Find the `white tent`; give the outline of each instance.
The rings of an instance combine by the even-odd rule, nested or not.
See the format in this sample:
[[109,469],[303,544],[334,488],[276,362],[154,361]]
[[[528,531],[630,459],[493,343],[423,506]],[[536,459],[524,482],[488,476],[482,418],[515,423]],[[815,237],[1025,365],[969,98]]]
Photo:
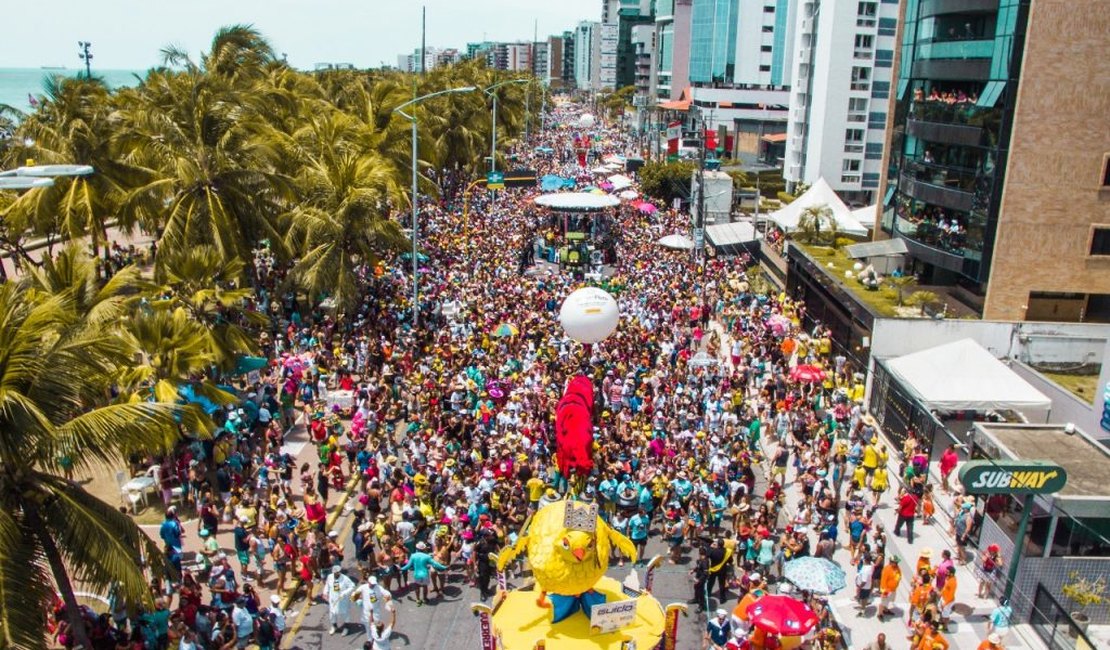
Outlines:
[[836,223],[838,232],[855,235],[865,235],[869,230],[852,215],[852,211],[845,205],[823,178],[819,178],[805,193],[783,208],[769,215],[769,219],[785,232],[791,232],[797,230],[801,215],[806,208],[825,205],[832,211],[832,216]]
[[942,411],[973,410],[1012,410],[1022,413],[1031,422],[1047,421],[1052,401],[1023,379],[974,340],[962,339],[954,342],[902,356],[886,361],[886,366],[891,375],[917,396],[927,409]]
[[746,221],[716,224],[707,226],[705,230],[707,239],[712,246],[726,252],[737,252],[738,247],[754,243],[757,239],[755,230],[752,224]]
[[656,243],[665,248],[680,250],[692,250],[694,247],[694,241],[685,235],[676,233],[676,234],[667,235],[659,239]]
[[633,180],[623,174],[615,174],[608,177],[608,181],[613,184],[613,191],[619,191],[625,189],[633,185]]
[[872,226],[875,222],[878,209],[878,205],[872,205],[851,210],[850,215],[863,226]]

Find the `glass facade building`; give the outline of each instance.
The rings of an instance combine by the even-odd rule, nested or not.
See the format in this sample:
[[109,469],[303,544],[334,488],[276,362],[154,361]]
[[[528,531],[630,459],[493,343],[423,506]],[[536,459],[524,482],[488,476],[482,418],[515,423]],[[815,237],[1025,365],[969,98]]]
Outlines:
[[997,226],[1018,85],[1025,31],[1031,0],[907,0],[886,187],[883,197],[882,230],[905,240],[924,284],[960,284],[980,294],[986,289]]
[[731,82],[735,72],[736,58],[736,41],[738,22],[738,0],[694,0],[692,7],[691,22],[690,65],[689,79],[693,83]]

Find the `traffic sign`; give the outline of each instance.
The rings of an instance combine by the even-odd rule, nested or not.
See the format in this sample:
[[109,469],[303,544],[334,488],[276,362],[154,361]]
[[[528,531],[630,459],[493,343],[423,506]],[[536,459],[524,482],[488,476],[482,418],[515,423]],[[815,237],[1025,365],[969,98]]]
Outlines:
[[504,189],[505,185],[504,180],[504,173],[495,171],[492,171],[487,174],[487,189],[492,190]]

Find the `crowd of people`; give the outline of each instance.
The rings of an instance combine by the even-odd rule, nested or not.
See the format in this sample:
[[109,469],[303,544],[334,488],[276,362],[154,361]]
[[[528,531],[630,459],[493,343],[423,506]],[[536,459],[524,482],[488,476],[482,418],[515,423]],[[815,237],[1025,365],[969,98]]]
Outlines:
[[[260,343],[270,363],[255,380],[241,380],[242,403],[218,414],[224,435],[189,443],[159,465],[167,505],[180,494],[180,508],[168,507],[159,534],[173,569],[152,579],[156,608],[148,612],[112,596],[107,615],[86,614],[97,648],[275,648],[289,625],[282,607],[287,595],[326,605],[331,634],[364,633],[369,648],[390,648],[399,598],[434,607],[453,576],[487,600],[498,588],[490,554],[515,541],[530,512],[569,493],[572,477],[560,475],[553,457],[554,409],[570,377],[583,374],[595,384],[595,472],[583,481],[575,497],[597,501],[608,524],[630,537],[642,555],[652,537],[667,544],[669,562],[688,566],[696,607],[727,616],[710,618],[706,640],[714,647],[773,648],[780,641],[727,615],[726,602],[782,585],[783,562],[809,555],[830,558],[842,546],[850,550],[861,613],[878,590],[880,617],[892,614],[893,592],[912,581],[913,607],[908,623],[914,649],[934,650],[950,617],[958,561],[924,555],[911,568],[887,551],[888,533],[872,518],[880,503],[894,506],[912,544],[915,520],[931,516],[927,472],[907,461],[900,491],[893,463],[863,405],[862,370],[834,351],[828,330],[820,325],[804,327],[806,306],[783,294],[754,294],[745,278],[746,259],[694,261],[689,252],[667,251],[654,244],[660,236],[682,230],[688,217],[666,208],[649,215],[625,204],[614,210],[614,262],[604,282],[620,304],[621,323],[609,339],[588,349],[566,338],[557,322],[561,300],[583,281],[551,264],[521,256],[542,233],[545,216],[533,204],[534,190],[471,195],[466,215],[459,191],[422,200],[419,325],[413,326],[411,265],[400,261],[364,269],[364,299],[354,313],[336,314],[325,301],[284,292],[282,270],[261,250],[255,309],[272,317]],[[548,127],[515,152],[521,166],[569,177],[583,176],[572,146],[574,108],[564,105],[547,117]],[[799,593],[822,617],[812,642],[835,648],[837,631],[821,594]],[[636,139],[598,125],[593,140],[601,153],[629,153]],[[308,429],[310,463],[284,444],[294,424]],[[350,540],[327,524],[341,499],[353,517]],[[71,640],[61,606],[52,615],[59,644]],[[184,552],[186,535],[202,539],[196,554]],[[181,522],[179,508],[197,513],[195,528]],[[509,567],[510,582],[528,573],[520,561]],[[803,364],[819,371],[803,380],[791,372]],[[698,352],[708,352],[710,363],[693,363]]]

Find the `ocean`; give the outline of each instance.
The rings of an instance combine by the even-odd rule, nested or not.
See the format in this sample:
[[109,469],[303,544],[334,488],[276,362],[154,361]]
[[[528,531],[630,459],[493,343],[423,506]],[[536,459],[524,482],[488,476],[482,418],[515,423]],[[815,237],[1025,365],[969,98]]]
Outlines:
[[[84,68],[47,69],[21,68],[0,68],[0,104],[6,104],[24,112],[32,110],[28,100],[28,94],[36,96],[43,95],[43,79],[50,75],[63,75],[73,77],[84,73]],[[100,70],[93,68],[93,76],[102,78],[110,89],[138,85],[136,75],[144,77],[147,71],[133,70]]]

